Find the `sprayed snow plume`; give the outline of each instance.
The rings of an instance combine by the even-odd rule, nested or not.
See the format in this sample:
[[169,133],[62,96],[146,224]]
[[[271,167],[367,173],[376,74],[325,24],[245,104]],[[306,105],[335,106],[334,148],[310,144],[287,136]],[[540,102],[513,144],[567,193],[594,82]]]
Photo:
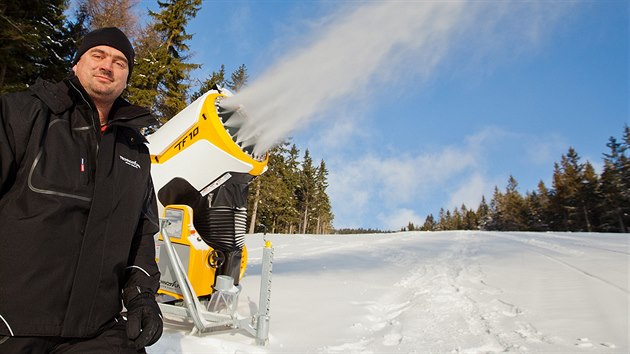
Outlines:
[[241,128],[239,139],[255,146],[254,155],[260,155],[294,130],[303,127],[313,118],[325,115],[333,107],[347,100],[366,97],[371,87],[376,91],[377,84],[388,84],[416,77],[428,77],[444,59],[448,51],[462,43],[474,47],[475,51],[494,50],[497,44],[512,47],[535,41],[542,35],[542,28],[557,16],[558,10],[536,3],[522,2],[498,3],[492,2],[434,1],[420,2],[388,1],[380,2],[349,3],[320,26],[313,29],[314,35],[303,42],[303,47],[295,49],[284,56],[250,85],[235,96],[221,103],[228,110],[242,106],[247,108],[248,119]]

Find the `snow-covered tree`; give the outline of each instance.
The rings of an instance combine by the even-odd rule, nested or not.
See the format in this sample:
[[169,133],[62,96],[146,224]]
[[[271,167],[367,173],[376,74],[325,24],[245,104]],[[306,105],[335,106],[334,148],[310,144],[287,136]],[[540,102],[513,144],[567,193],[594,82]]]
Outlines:
[[36,1],[32,0],[3,0],[0,4],[0,38],[2,42],[0,49],[0,93],[22,90],[34,83],[38,77],[52,81],[58,81],[62,79],[70,72],[72,60],[76,47],[73,35],[77,27],[76,23],[69,22],[65,15],[67,7],[67,1],[61,0]]

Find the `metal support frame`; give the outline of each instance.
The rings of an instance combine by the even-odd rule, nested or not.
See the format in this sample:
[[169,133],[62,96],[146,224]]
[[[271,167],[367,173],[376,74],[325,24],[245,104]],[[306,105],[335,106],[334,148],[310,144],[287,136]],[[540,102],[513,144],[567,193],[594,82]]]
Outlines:
[[[236,329],[243,329],[256,338],[256,344],[264,345],[268,342],[269,326],[269,319],[272,265],[273,259],[273,250],[271,243],[267,241],[263,250],[260,298],[258,313],[250,317],[242,317],[235,313],[227,314],[207,311],[200,302],[190,282],[179,257],[174,248],[166,229],[171,222],[169,218],[160,218],[160,228],[167,254],[171,261],[172,270],[181,288],[183,297],[183,307],[164,303],[159,303],[160,308],[163,313],[172,315],[179,318],[192,320],[194,327],[191,334],[205,333],[225,327]],[[235,301],[238,302],[238,293]]]

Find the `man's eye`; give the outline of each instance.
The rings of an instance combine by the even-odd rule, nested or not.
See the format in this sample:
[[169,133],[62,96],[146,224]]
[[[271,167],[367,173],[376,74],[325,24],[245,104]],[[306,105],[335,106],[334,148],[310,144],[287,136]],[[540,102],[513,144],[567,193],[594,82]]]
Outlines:
[[119,68],[123,69],[127,67],[126,63],[121,61],[117,61],[116,64]]

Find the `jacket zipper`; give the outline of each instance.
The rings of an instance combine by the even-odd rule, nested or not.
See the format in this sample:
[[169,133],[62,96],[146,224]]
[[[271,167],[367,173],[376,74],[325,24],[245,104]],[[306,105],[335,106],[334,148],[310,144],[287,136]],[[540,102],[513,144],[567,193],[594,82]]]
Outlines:
[[[92,121],[93,127],[97,136],[95,138],[96,147],[94,159],[94,163],[96,168],[98,158],[99,146],[99,137],[102,133],[98,129],[94,119],[94,110],[98,115],[98,111],[93,108],[90,103],[85,97],[81,91],[81,90],[77,88],[71,80],[68,80],[68,82],[92,111]],[[89,184],[90,168],[89,163],[86,167],[86,165],[89,161],[87,151],[82,151],[81,154],[81,180],[84,184]]]
[[99,147],[99,143],[98,136],[100,132],[95,123],[94,116],[94,112],[95,110],[98,115],[98,111],[93,108],[90,103],[84,96],[80,90],[69,80],[69,83],[75,90],[80,96],[84,102],[88,105],[92,112],[92,116],[91,116],[94,129],[96,134],[97,134],[96,145],[96,155],[98,155]]

